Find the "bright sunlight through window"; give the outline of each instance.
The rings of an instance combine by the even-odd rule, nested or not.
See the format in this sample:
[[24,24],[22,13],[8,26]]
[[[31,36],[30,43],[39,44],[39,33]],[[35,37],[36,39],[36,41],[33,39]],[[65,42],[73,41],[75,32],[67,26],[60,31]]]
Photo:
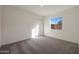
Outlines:
[[37,24],[32,30],[32,38],[34,38],[39,35],[39,26]]

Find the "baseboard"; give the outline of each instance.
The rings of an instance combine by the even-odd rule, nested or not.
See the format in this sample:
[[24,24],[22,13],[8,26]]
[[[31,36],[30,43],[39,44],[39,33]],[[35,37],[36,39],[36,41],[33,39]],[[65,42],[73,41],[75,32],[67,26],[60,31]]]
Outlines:
[[46,37],[48,37],[54,39],[61,40],[67,42],[74,44],[75,44],[79,45],[79,44],[74,42],[63,40],[64,39],[54,38],[49,36],[43,35]]
[[[79,45],[79,44],[72,42],[60,39],[51,37],[49,36],[43,35],[39,35],[42,36],[43,36],[54,39],[63,41],[75,44]],[[5,44],[0,45],[0,47],[4,45],[12,44],[20,42],[26,40],[31,39],[32,38],[28,38],[26,39],[21,40],[13,42],[12,42]]]
[[20,42],[26,40],[30,39],[32,38],[28,38],[26,39],[14,41],[9,43],[3,44],[1,46],[12,44]]

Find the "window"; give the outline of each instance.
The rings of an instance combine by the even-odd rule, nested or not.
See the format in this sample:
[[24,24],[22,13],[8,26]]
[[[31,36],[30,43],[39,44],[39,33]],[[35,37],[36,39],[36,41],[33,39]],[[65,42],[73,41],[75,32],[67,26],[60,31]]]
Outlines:
[[56,18],[52,18],[51,21],[51,29],[62,29],[62,17],[54,17]]
[[39,25],[36,25],[32,30],[32,38],[34,38],[39,35]]

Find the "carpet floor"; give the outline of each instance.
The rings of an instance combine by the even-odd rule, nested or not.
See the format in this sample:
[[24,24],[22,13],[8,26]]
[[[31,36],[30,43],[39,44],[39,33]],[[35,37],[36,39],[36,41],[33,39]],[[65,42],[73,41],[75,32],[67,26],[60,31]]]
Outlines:
[[6,45],[2,46],[0,49],[0,54],[74,54],[79,53],[78,50],[78,44],[73,43],[65,41],[58,39],[48,37],[44,36],[38,36],[40,37],[32,38],[33,39],[28,39],[18,42]]

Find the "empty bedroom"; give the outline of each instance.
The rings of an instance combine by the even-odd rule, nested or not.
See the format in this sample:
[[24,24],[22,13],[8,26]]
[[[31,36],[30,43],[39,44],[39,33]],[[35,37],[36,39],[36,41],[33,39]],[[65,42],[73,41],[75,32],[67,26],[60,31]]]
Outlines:
[[77,47],[79,47],[78,43],[79,45],[79,6],[77,5],[0,5],[0,54],[78,54],[79,52],[79,48]]

